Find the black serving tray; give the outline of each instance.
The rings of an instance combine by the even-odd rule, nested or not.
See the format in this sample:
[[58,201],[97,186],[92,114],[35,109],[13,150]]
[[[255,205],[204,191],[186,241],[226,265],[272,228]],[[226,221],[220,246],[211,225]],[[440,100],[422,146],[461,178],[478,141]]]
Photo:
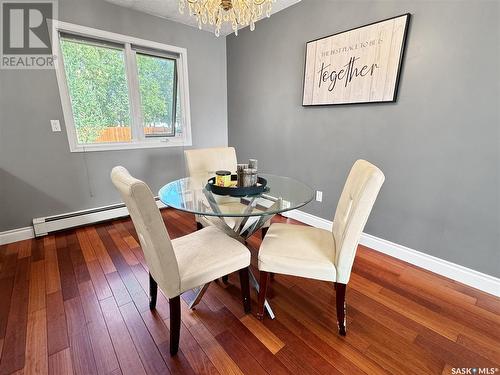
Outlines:
[[[220,195],[239,197],[250,195],[255,195],[260,194],[266,190],[267,180],[259,176],[257,181],[258,185],[249,187],[223,187],[215,185],[215,177],[213,177],[208,180],[208,182],[205,188],[215,194]],[[237,175],[234,174],[230,176],[232,181],[237,181]]]

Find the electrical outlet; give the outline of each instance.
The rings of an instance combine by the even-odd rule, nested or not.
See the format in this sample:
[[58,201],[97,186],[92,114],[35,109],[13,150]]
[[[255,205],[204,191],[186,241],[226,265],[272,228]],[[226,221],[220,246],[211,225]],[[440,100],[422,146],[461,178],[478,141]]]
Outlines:
[[59,120],[50,120],[51,126],[53,132],[61,132],[61,128]]
[[322,191],[316,191],[316,201],[321,202],[322,202]]

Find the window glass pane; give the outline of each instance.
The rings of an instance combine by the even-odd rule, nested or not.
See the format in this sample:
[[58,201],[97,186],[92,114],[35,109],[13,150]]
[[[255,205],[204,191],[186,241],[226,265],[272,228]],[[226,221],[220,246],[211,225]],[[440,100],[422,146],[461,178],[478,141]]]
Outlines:
[[111,142],[131,142],[131,123],[128,91],[123,50],[116,48],[62,38],[61,47],[76,131],[78,143],[85,144]]
[[144,130],[146,137],[163,136],[175,136],[173,119],[176,111],[175,89],[176,82],[175,75],[175,60],[166,58],[137,53],[138,79],[139,83]]

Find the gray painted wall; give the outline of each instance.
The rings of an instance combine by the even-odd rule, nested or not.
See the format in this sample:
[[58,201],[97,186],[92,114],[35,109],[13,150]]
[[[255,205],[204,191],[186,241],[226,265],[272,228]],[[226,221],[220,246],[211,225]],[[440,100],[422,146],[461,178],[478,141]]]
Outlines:
[[[70,153],[65,129],[60,133],[51,133],[49,120],[59,118],[64,129],[64,122],[55,71],[10,71],[0,70],[0,231],[29,226],[32,218],[94,207],[119,202],[120,198],[111,184],[109,174],[112,167],[120,164],[130,169],[132,173],[148,182],[155,192],[166,182],[184,175],[183,148],[168,148],[80,153]],[[189,76],[193,147],[218,146],[227,144],[227,130],[226,51],[225,38],[216,38],[210,33],[114,5],[101,0],[59,0],[59,20],[187,48]]]
[[[261,167],[267,171],[296,177],[324,192],[322,203],[314,202],[305,207],[305,211],[331,220],[347,174],[354,161],[359,158],[370,160],[384,170],[386,181],[365,230],[371,234],[495,276],[500,276],[500,170],[499,101],[500,97],[499,22],[499,1],[404,1],[400,0],[366,1],[304,0],[298,4],[258,23],[255,31],[243,30],[238,37],[227,37],[229,144],[237,148],[239,158],[257,157]],[[302,85],[305,42],[310,40],[408,12],[413,13],[398,100],[396,104],[380,104],[302,108]]]

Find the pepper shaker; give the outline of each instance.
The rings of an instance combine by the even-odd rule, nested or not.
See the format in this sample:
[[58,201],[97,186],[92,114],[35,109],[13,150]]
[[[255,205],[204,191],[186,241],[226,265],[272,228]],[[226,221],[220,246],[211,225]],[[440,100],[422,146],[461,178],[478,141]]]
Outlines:
[[237,185],[238,187],[242,187],[245,186],[244,183],[244,170],[248,168],[248,164],[237,164]]

